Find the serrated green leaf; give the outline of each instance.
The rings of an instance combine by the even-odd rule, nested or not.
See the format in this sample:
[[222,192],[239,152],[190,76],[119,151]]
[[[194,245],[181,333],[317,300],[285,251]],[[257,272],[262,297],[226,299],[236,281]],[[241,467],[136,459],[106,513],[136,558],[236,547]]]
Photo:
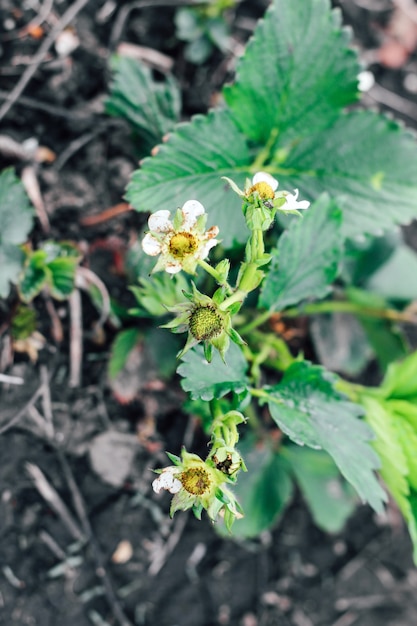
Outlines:
[[182,364],[177,368],[177,373],[183,377],[181,383],[183,390],[190,393],[192,398],[208,401],[214,398],[219,398],[231,391],[238,393],[242,392],[247,386],[248,382],[246,375],[248,364],[237,344],[231,343],[226,355],[226,363],[223,362],[217,351],[213,355],[212,361],[209,363],[205,360],[203,348],[199,345],[189,351],[184,355]]
[[17,283],[19,273],[23,266],[24,256],[18,245],[24,243],[33,225],[34,213],[23,186],[14,173],[13,169],[9,168],[0,173],[0,262],[1,266],[0,289],[0,297],[7,297],[10,289],[10,282]]
[[52,297],[61,300],[66,298],[73,292],[75,281],[75,272],[80,260],[80,255],[79,251],[73,244],[67,243],[59,243],[52,241],[46,241],[40,249],[33,252],[29,252],[26,259],[24,269],[19,282],[19,291],[23,301],[28,302],[38,295],[44,286],[48,285]]
[[50,272],[49,283],[51,295],[54,298],[61,300],[65,299],[70,296],[73,290],[74,290],[75,282],[76,269],[79,263],[79,259],[72,257],[66,257],[62,258],[57,258],[47,264]]
[[259,303],[262,307],[277,311],[308,298],[322,298],[330,291],[331,285],[337,274],[339,262],[343,253],[343,242],[341,234],[341,213],[335,203],[326,196],[322,196],[317,202],[306,211],[302,218],[293,221],[288,229],[281,237],[278,242],[277,249],[273,257],[269,272],[264,282]]
[[354,487],[363,501],[367,502],[378,512],[382,511],[386,495],[380,486],[373,472],[380,464],[378,457],[368,443],[374,436],[368,425],[359,418],[362,412],[362,408],[343,397],[333,387],[336,378],[322,368],[305,362],[296,362],[286,371],[282,382],[268,390],[268,402],[272,417],[282,431],[298,444],[325,450],[334,460],[342,474]]
[[313,199],[325,190],[336,200],[343,211],[343,234],[350,238],[365,234],[380,234],[398,224],[405,224],[417,215],[417,145],[414,137],[395,122],[368,110],[344,114],[330,127],[295,144],[282,163],[270,172],[280,179],[280,185],[285,188],[299,187],[301,196]]
[[30,302],[38,295],[47,282],[50,277],[50,272],[46,264],[47,253],[41,249],[27,255],[23,271],[20,277],[18,286],[21,299],[25,302]]
[[300,488],[305,500],[309,507],[313,518],[316,524],[325,531],[334,533],[342,530],[348,518],[354,511],[357,503],[352,489],[342,480],[336,465],[329,455],[321,451],[291,445],[283,447],[281,454],[287,460]]
[[115,338],[112,345],[110,357],[108,365],[108,371],[110,379],[115,379],[122,369],[126,362],[130,352],[137,344],[140,336],[140,331],[136,328],[129,328],[118,333]]
[[286,459],[275,452],[265,443],[255,441],[251,436],[241,441],[239,445],[239,450],[245,462],[248,471],[239,475],[237,483],[233,487],[233,491],[244,511],[244,517],[235,521],[231,530],[232,536],[243,538],[253,537],[272,527],[278,520],[292,496],[294,488]]
[[164,272],[163,274],[153,275],[145,279],[139,279],[140,286],[131,286],[130,288],[140,306],[153,316],[161,316],[166,315],[170,306],[173,306],[184,299],[183,294],[184,291],[189,291],[190,285],[183,273],[178,273],[177,275],[171,276]]
[[279,144],[282,148],[331,124],[343,107],[358,99],[357,78],[359,68],[355,53],[347,48],[347,33],[340,28],[340,12],[331,12],[329,0],[299,0],[292,2],[285,0],[274,0],[264,19],[259,24],[243,58],[238,65],[236,83],[224,89],[224,96],[240,128],[250,139],[259,143],[267,143],[274,132],[278,133]]
[[[381,476],[407,522],[414,547],[414,559],[417,563],[417,508],[415,508],[415,492],[411,489],[408,478],[409,470],[407,455],[402,447],[401,436],[396,426],[398,416],[393,410],[391,402],[382,402],[377,399],[365,396],[362,400],[366,413],[366,420],[372,428],[376,436],[373,445],[381,460],[382,465],[380,471]],[[410,452],[415,457],[415,448]]]
[[[215,110],[206,116],[196,115],[190,123],[180,124],[166,143],[162,145],[156,157],[144,159],[141,169],[135,172],[127,189],[127,199],[137,211],[153,211],[163,209],[173,211],[190,199],[198,199],[205,207],[208,214],[207,226],[217,225],[220,229],[219,237],[225,247],[230,247],[234,240],[245,242],[249,234],[245,224],[241,208],[241,200],[220,177],[224,176],[236,179],[236,171],[248,165],[251,159],[245,137],[238,131],[228,111]],[[247,170],[243,174],[239,172],[237,182],[243,185]]]
[[126,118],[132,125],[144,141],[145,146],[144,153],[149,151],[153,146],[160,142],[165,134],[171,130],[179,119],[181,105],[180,92],[174,78],[167,76],[164,81],[155,81],[149,68],[134,59],[116,55],[111,58],[111,66],[114,73],[110,96],[105,105],[106,110],[109,114]]

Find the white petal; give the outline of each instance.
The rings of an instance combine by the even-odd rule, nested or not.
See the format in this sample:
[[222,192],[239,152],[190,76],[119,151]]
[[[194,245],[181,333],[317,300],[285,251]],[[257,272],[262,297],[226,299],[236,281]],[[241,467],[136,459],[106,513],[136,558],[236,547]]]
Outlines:
[[204,259],[208,256],[209,252],[218,242],[219,241],[215,239],[211,239],[204,244],[200,250],[198,256],[198,258],[203,260]]
[[161,251],[161,243],[154,237],[149,233],[145,235],[142,241],[142,247],[145,254],[152,256],[157,256]]
[[168,468],[162,472],[157,479],[154,480],[152,484],[153,490],[158,493],[163,489],[167,490],[173,494],[178,493],[182,487],[182,483],[176,478],[171,468]]
[[203,205],[199,201],[195,200],[190,200],[185,203],[181,209],[184,217],[183,228],[187,229],[192,227],[196,223],[198,216],[205,214],[205,209]]
[[168,232],[174,229],[170,220],[170,212],[167,210],[161,210],[154,213],[149,217],[148,221],[148,225],[150,230],[156,232]]
[[182,266],[180,262],[178,261],[168,261],[165,267],[166,272],[171,274],[175,274],[181,271],[182,270]]
[[303,210],[309,208],[310,202],[305,200],[303,201],[298,201],[297,199],[299,194],[299,190],[295,188],[294,194],[288,193],[285,195],[286,199],[286,204],[281,209],[285,211],[290,211]]
[[266,172],[257,172],[254,176],[252,182],[253,186],[254,185],[260,182],[264,182],[268,184],[272,189],[274,192],[278,187],[278,182],[273,176]]

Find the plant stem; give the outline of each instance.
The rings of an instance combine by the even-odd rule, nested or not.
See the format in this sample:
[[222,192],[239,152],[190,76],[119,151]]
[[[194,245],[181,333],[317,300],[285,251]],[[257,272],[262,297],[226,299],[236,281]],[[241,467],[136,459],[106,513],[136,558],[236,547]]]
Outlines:
[[230,285],[226,282],[222,283],[221,278],[219,274],[215,268],[214,268],[204,260],[200,259],[197,264],[203,269],[210,275],[211,275],[220,286],[225,287],[225,288],[228,293],[232,293],[232,289]]
[[[367,307],[363,307],[356,303],[344,300],[345,301],[327,301],[307,304],[300,307],[294,307],[287,309],[281,313],[282,317],[289,318],[319,314],[338,312],[351,313],[360,317],[367,317],[391,321],[404,322],[416,324],[417,320],[415,314],[404,311],[397,311],[393,309],[386,309]],[[240,328],[240,333],[245,334],[257,328],[266,322],[275,312],[268,310],[262,313],[249,323]]]

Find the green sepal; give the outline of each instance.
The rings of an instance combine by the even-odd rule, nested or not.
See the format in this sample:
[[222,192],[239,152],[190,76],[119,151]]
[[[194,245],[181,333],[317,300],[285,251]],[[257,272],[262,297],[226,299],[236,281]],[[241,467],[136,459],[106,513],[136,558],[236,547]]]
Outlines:
[[166,454],[171,461],[172,461],[175,466],[177,466],[181,465],[181,458],[178,456],[168,452],[166,452]]
[[207,342],[203,342],[204,350],[204,356],[207,362],[210,363],[211,363],[213,354],[213,347],[211,343]]

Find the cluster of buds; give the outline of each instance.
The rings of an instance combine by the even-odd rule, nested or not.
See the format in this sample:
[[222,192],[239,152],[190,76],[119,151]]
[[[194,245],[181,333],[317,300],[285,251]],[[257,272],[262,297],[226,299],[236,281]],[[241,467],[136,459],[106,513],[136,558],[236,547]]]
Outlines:
[[[150,256],[159,256],[153,272],[164,270],[172,275],[182,271],[194,275],[198,266],[206,270],[219,285],[212,297],[202,294],[193,283],[191,293],[183,292],[186,301],[165,308],[177,316],[164,326],[175,332],[188,332],[186,343],[178,356],[182,356],[196,344],[203,343],[206,361],[211,361],[213,348],[217,349],[223,361],[231,340],[240,345],[245,343],[232,325],[232,318],[238,312],[245,297],[259,285],[264,275],[260,268],[270,261],[270,255],[264,252],[263,232],[271,226],[277,211],[296,214],[309,207],[309,201],[298,201],[298,192],[278,191],[278,181],[267,172],[258,172],[242,191],[232,180],[226,178],[231,187],[243,200],[242,207],[246,222],[251,234],[246,247],[245,260],[241,265],[234,290],[227,282],[230,264],[226,258],[214,268],[205,261],[210,251],[217,243],[218,227],[214,226],[206,230],[207,216],[203,205],[196,200],[188,200],[175,214],[171,221],[170,211],[160,210],[151,215],[148,221],[149,230],[142,242],[143,251]],[[153,482],[154,492],[165,490],[172,493],[171,516],[177,511],[191,509],[199,519],[204,509],[212,521],[221,515],[228,530],[236,518],[242,515],[242,511],[228,485],[234,483],[240,470],[247,470],[236,446],[239,437],[237,426],[245,420],[239,411],[231,411],[225,415],[215,415],[211,427],[211,451],[205,460],[183,449],[181,457],[168,454],[174,465],[154,471],[160,475]]]

